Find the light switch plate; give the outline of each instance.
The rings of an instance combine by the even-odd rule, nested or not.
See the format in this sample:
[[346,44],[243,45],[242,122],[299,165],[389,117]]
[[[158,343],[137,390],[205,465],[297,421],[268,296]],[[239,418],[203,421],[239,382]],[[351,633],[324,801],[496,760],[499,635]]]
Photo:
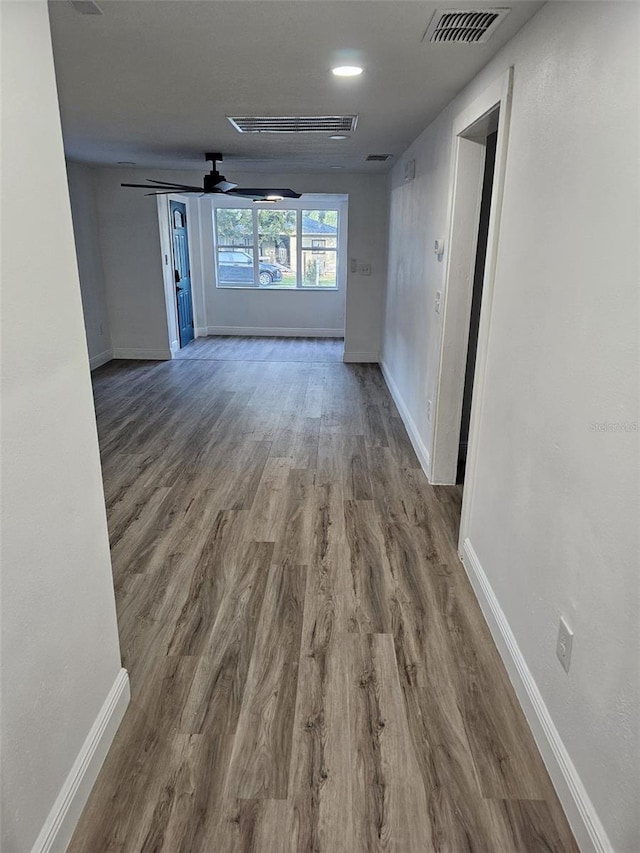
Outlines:
[[414,180],[415,176],[415,159],[411,159],[405,163],[404,176],[404,182],[406,183]]
[[559,627],[556,654],[566,672],[569,672],[572,650],[573,632],[567,623],[564,617],[561,617]]

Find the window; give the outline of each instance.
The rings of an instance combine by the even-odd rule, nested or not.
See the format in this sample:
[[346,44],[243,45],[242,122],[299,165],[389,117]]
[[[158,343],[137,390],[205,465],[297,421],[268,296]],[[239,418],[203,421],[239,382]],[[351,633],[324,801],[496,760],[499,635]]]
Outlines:
[[336,288],[337,284],[338,220],[338,210],[303,210],[301,213],[303,286],[324,287]]
[[341,197],[334,197],[339,202],[332,206],[315,208],[310,205],[287,201],[284,206],[261,207],[250,202],[245,205],[234,198],[233,206],[226,200],[214,206],[214,227],[217,287],[249,287],[302,290],[306,289],[335,290],[339,287],[341,265],[340,252],[341,243],[340,230],[342,225]]

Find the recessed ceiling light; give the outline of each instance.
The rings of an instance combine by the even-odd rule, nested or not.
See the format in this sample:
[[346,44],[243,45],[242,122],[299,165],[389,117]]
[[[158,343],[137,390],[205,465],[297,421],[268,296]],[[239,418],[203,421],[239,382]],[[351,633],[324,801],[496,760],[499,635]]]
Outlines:
[[333,165],[329,168],[336,170],[344,169],[344,166],[340,165]]
[[339,134],[335,134],[328,137],[332,140],[345,140],[349,138],[348,136]]
[[361,75],[363,72],[363,68],[359,66],[353,65],[346,65],[342,66],[337,66],[332,69],[332,73],[336,76],[343,77],[353,77]]

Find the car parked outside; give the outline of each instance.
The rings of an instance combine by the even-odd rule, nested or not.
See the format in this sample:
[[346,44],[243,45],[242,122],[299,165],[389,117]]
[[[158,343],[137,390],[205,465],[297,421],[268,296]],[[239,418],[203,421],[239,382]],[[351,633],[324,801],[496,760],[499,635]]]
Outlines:
[[[254,273],[253,258],[249,253],[239,250],[221,250],[218,254],[218,275],[219,283],[238,285],[245,284],[252,285],[254,281]],[[259,285],[263,287],[269,286],[282,280],[282,272],[278,266],[260,260],[259,264],[258,277]]]

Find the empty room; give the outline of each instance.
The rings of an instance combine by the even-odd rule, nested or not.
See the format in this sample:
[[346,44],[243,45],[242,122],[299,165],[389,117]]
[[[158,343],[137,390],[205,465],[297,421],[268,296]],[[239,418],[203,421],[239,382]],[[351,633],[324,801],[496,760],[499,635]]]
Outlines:
[[640,602],[638,394],[640,179],[640,3],[590,0],[445,3],[400,0],[0,0],[2,63],[2,461],[0,853],[638,853],[640,849]]

